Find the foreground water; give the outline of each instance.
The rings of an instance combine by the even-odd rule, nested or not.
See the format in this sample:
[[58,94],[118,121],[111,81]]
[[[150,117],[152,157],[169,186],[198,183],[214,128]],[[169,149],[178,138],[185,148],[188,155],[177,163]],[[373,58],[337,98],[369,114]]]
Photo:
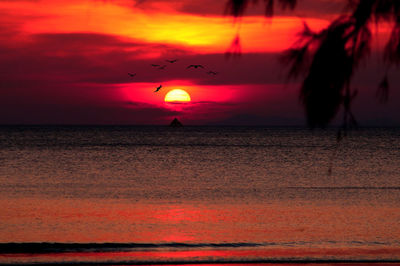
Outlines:
[[216,263],[387,262],[400,261],[400,129],[362,129],[353,132],[338,145],[333,131],[312,131],[298,128],[188,127],[177,129],[162,127],[1,127],[0,135],[0,263],[40,263],[175,264]]

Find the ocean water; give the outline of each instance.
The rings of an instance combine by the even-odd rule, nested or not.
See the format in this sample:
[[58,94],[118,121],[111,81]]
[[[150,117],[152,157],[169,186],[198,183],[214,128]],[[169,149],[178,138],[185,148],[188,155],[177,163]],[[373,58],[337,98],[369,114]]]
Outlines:
[[299,128],[230,127],[187,127],[181,128],[153,127],[0,127],[0,264],[62,263],[67,264],[148,264],[288,263],[335,263],[400,262],[400,129],[365,128],[353,131],[340,143],[336,143],[335,130],[315,131]]

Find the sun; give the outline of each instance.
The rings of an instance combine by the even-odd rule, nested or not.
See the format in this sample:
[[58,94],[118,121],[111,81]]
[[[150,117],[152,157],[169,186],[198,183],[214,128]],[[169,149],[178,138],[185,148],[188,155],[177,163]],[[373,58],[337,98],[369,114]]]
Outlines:
[[185,91],[181,89],[173,89],[166,94],[165,97],[164,101],[167,102],[190,102],[191,100],[190,95]]

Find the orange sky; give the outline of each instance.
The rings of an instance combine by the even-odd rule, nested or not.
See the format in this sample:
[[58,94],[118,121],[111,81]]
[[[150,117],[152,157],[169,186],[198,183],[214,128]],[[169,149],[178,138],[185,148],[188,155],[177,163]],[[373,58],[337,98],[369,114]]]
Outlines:
[[[242,37],[242,45],[246,52],[277,52],[289,47],[295,39],[296,34],[301,28],[304,20],[314,29],[319,30],[328,24],[328,20],[313,18],[285,17],[275,17],[272,22],[261,16],[246,17],[240,20],[236,25],[231,17],[225,16],[187,14],[174,10],[173,6],[163,5],[151,10],[145,10],[131,6],[133,1],[92,1],[42,0],[30,2],[19,1],[13,2],[1,2],[0,7],[9,19],[20,23],[20,29],[25,35],[44,33],[95,33],[112,35],[122,39],[145,43],[159,43],[180,46],[196,53],[224,53],[232,37],[239,31]],[[145,55],[152,57],[159,57],[157,53]]]

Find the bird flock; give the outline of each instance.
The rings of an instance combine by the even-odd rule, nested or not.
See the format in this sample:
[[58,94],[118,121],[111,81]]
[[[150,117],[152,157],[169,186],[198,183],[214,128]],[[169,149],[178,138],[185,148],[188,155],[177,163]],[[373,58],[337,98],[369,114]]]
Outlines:
[[[197,69],[206,69],[203,65],[199,64],[191,64],[186,67],[186,69],[192,69],[190,68]],[[162,65],[158,64],[149,64],[154,68],[155,68],[159,70],[165,70],[167,66],[166,64]],[[219,73],[218,72],[209,70],[210,71],[204,72],[209,75],[215,76]],[[165,62],[167,62],[171,64],[175,63],[180,60],[176,59],[172,59],[174,60],[165,60]],[[155,92],[159,92],[162,87],[163,87],[161,83],[154,91]],[[128,75],[132,78],[136,77],[136,73],[129,73],[128,71]]]

